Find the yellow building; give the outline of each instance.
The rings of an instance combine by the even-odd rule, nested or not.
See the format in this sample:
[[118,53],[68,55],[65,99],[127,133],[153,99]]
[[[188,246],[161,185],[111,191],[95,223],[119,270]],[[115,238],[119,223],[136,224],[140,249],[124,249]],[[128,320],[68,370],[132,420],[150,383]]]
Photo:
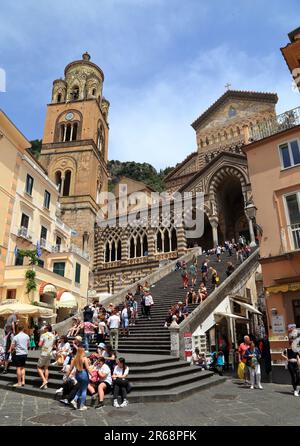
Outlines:
[[[85,303],[87,298],[89,269],[89,256],[72,243],[72,235],[76,235],[74,231],[61,221],[59,217],[60,210],[59,199],[59,193],[57,185],[49,179],[45,170],[27,150],[19,155],[20,162],[16,177],[15,194],[11,217],[9,221],[7,248],[5,254],[5,269],[0,291],[0,301],[14,299],[20,302],[27,303],[31,302],[57,310],[58,314],[58,321],[64,319],[72,309],[81,308]],[[28,292],[28,280],[25,276],[29,270],[34,271],[36,288]],[[30,257],[25,255],[36,249],[39,254],[37,264],[30,266]],[[1,163],[0,178],[4,177]]]
[[3,282],[5,261],[8,247],[11,222],[16,191],[17,179],[19,172],[21,161],[21,156],[24,152],[26,148],[31,147],[29,142],[9,119],[1,109],[0,111],[0,191],[0,271],[0,287]]

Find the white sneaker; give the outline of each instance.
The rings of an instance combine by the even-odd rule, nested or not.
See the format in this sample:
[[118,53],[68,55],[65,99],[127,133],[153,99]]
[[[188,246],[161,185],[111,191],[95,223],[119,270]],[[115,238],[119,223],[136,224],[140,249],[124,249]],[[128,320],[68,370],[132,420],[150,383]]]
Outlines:
[[57,362],[54,362],[50,365],[53,366],[57,366]]
[[74,409],[77,409],[77,401],[73,400],[69,403],[73,406]]
[[250,389],[253,390],[254,388],[255,387],[251,385]]
[[294,392],[294,396],[297,396],[298,398],[299,394],[299,393],[296,389]]
[[84,411],[88,409],[88,407],[87,406],[83,406],[81,407],[80,407],[79,411]]
[[58,394],[63,392],[63,388],[62,387],[57,390],[56,391],[55,393]]
[[128,406],[129,402],[128,404],[128,400],[124,399],[123,403],[118,407],[124,407]]
[[120,406],[117,399],[115,399],[113,403],[113,407],[119,408]]
[[263,390],[263,387],[260,385],[258,385],[258,388],[262,390]]

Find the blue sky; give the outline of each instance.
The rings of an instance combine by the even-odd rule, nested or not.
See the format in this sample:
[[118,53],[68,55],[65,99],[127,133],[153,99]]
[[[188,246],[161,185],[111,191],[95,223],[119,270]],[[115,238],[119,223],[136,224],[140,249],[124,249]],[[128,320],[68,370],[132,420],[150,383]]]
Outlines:
[[64,67],[71,61],[79,59],[86,50],[105,73],[104,94],[111,103],[109,120],[110,126],[109,158],[151,163],[157,168],[175,165],[196,148],[195,133],[189,124],[225,91],[224,85],[229,81],[234,89],[278,92],[279,98],[277,111],[280,112],[299,105],[299,94],[291,90],[292,80],[279,48],[288,43],[287,33],[299,26],[299,4],[297,0],[250,0],[107,0],[16,0],[12,1],[1,2],[0,21],[0,68],[6,69],[7,91],[0,94],[0,106],[29,139],[42,138],[46,106],[50,99],[53,80],[63,76]]

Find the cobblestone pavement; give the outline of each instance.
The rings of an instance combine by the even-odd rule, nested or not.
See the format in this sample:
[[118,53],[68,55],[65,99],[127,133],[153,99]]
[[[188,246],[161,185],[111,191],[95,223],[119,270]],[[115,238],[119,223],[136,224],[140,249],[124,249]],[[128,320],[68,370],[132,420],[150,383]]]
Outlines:
[[247,426],[260,425],[267,426],[300,425],[299,409],[300,405],[300,397],[293,397],[290,385],[264,384],[264,390],[251,390],[235,379],[228,379],[225,383],[204,391],[195,394],[181,401],[168,403],[145,403],[132,404],[123,409],[115,409],[110,404],[99,410],[91,408],[84,412],[75,411],[53,400],[17,394],[11,391],[0,390],[0,426],[7,426],[12,425],[19,426],[50,425],[83,426],[173,426],[187,425],[194,426],[231,426],[240,425]]

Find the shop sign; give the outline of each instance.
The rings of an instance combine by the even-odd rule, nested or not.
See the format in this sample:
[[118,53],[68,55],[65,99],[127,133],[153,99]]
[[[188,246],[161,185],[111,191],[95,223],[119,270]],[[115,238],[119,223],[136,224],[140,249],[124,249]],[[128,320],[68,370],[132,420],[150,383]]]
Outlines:
[[192,356],[192,333],[184,333],[184,338],[185,352],[185,356]]
[[281,334],[285,333],[285,326],[284,317],[281,315],[277,315],[272,317],[272,330],[274,334]]

